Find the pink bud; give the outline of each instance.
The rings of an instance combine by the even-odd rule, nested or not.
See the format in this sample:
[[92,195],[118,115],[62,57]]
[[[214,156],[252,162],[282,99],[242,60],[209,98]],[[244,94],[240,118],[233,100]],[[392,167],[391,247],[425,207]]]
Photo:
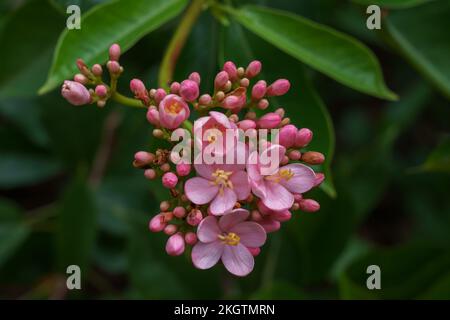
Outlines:
[[231,81],[235,81],[238,79],[238,75],[236,66],[233,62],[229,61],[228,61],[224,63],[223,69],[226,73],[227,71],[228,76]]
[[185,248],[185,242],[183,237],[181,233],[177,233],[168,238],[165,249],[167,253],[172,256],[178,256],[182,254],[184,252]]
[[271,217],[267,217],[262,220],[258,222],[264,229],[267,233],[275,232],[276,231],[280,229],[281,225],[282,224],[278,221],[270,218]]
[[273,113],[268,113],[261,117],[258,122],[258,126],[261,128],[266,129],[272,129],[278,127],[278,126],[281,122],[281,118],[280,115],[277,114],[272,112]]
[[274,219],[278,221],[283,222],[290,220],[292,216],[291,212],[289,210],[286,210],[282,211],[274,211],[271,216]]
[[62,86],[61,93],[64,98],[70,103],[77,106],[87,104],[91,101],[91,97],[89,91],[85,86],[78,82],[66,80]]
[[320,208],[320,204],[316,201],[312,199],[303,199],[298,202],[300,209],[301,210],[307,212],[315,212],[319,210]]
[[258,103],[257,107],[262,110],[268,109],[267,108],[269,105],[269,103],[267,99],[261,99]]
[[176,82],[172,82],[170,86],[170,92],[174,94],[178,94],[178,93],[180,89],[180,83]]
[[197,72],[193,72],[189,75],[188,79],[193,81],[197,83],[199,85],[201,81],[201,78],[199,73]]
[[136,95],[143,94],[141,93],[146,92],[146,88],[143,82],[139,79],[132,79],[130,82],[130,88],[132,92]]
[[111,61],[111,60],[107,62],[107,67],[110,73],[115,74],[117,74],[121,72],[122,71],[120,65],[117,61]]
[[322,173],[316,173],[315,186],[319,186],[324,180],[325,179],[325,175]]
[[164,232],[165,234],[170,236],[174,234],[178,231],[178,229],[177,225],[171,224],[167,225],[164,229]]
[[181,82],[180,87],[179,93],[181,97],[187,101],[191,102],[195,100],[199,95],[199,87],[197,83],[195,81],[191,80],[185,80]]
[[260,199],[257,203],[258,210],[264,215],[267,215],[272,213],[274,211],[270,209],[266,206],[264,204]]
[[210,95],[208,94],[204,94],[200,96],[199,100],[199,104],[202,105],[209,105],[211,103],[212,99]]
[[154,107],[150,107],[147,112],[147,114],[146,116],[148,121],[153,125],[158,126],[160,125],[159,118],[159,112]]
[[203,217],[203,216],[200,210],[196,209],[193,209],[188,215],[186,220],[188,224],[192,226],[196,226],[202,221]]
[[170,172],[166,172],[162,177],[162,182],[163,186],[170,189],[174,188],[177,184],[178,182],[178,178],[174,173]]
[[144,171],[144,175],[146,179],[152,180],[156,178],[156,171],[153,169],[147,169]]
[[174,216],[178,218],[182,218],[185,217],[186,213],[186,209],[184,207],[178,206],[174,208],[173,212]]
[[266,93],[267,87],[267,85],[265,81],[264,80],[260,80],[253,86],[251,95],[253,100],[259,100],[263,98]]
[[101,76],[103,71],[101,65],[99,64],[94,64],[92,67],[92,73],[96,76]]
[[110,60],[117,61],[119,60],[121,52],[121,49],[119,45],[117,44],[113,44],[109,49],[109,54]]
[[162,101],[167,94],[165,90],[161,88],[160,88],[155,91],[154,96],[155,103],[158,104]]
[[306,128],[301,128],[297,133],[295,141],[295,146],[298,147],[304,147],[308,145],[312,139],[313,137],[313,132],[310,130]]
[[189,245],[195,245],[197,242],[197,237],[195,233],[191,232],[187,232],[185,236],[185,242]]
[[83,59],[80,58],[76,60],[76,64],[81,73],[86,76],[90,73],[88,68]]
[[135,158],[134,162],[135,166],[139,167],[143,167],[149,164],[154,160],[155,156],[151,153],[143,151],[138,151],[140,152],[135,153],[134,160]]
[[255,247],[257,248],[248,247],[247,248],[250,252],[252,255],[253,256],[258,256],[260,254],[261,250],[262,249]]
[[179,162],[176,166],[176,171],[178,175],[182,177],[185,176],[189,175],[189,174],[191,170],[191,165],[183,162]]
[[287,148],[289,148],[293,146],[294,145],[297,133],[297,128],[293,125],[289,124],[281,128],[279,134],[279,143],[283,146]]
[[222,102],[222,106],[227,109],[230,109],[234,111],[237,111],[244,106],[245,106],[247,100],[246,93],[246,88],[244,87],[239,87],[233,91],[228,94]]
[[301,160],[309,164],[315,165],[317,164],[321,164],[325,161],[325,157],[322,153],[313,151],[309,151],[307,152],[302,154]]
[[97,85],[95,89],[95,91],[96,95],[102,98],[106,96],[108,91],[107,87],[104,85]]
[[88,83],[88,81],[89,81],[87,77],[82,74],[79,73],[74,76],[74,81],[84,85]]
[[265,93],[269,96],[280,96],[286,94],[290,87],[290,83],[288,80],[284,79],[280,79],[278,80],[277,80],[273,83],[267,88],[267,93]]
[[214,85],[216,90],[221,89],[223,89],[226,85],[229,79],[228,73],[226,71],[222,71],[218,73],[215,78]]
[[252,78],[258,75],[261,71],[262,65],[260,61],[255,60],[251,62],[250,63],[246,69],[245,74],[247,78]]
[[302,155],[300,151],[296,150],[291,150],[289,153],[289,159],[296,161],[300,160],[301,156]]
[[250,129],[254,129],[256,128],[256,124],[255,121],[246,119],[239,122],[237,124],[239,128],[245,131]]
[[183,121],[190,117],[190,110],[187,104],[181,97],[174,94],[169,94],[160,102],[159,107],[159,116],[160,124],[164,127],[168,129],[174,129],[179,127]]
[[302,200],[303,198],[302,194],[294,194],[294,201],[298,203],[298,202]]
[[153,232],[159,232],[163,230],[166,227],[167,223],[165,222],[164,215],[161,213],[159,213],[152,218],[149,223],[149,230]]

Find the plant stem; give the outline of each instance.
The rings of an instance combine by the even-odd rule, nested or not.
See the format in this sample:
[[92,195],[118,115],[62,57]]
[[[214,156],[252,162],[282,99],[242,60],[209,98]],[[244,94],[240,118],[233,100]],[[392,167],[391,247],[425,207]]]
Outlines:
[[204,0],[193,0],[183,17],[174,34],[166,50],[161,64],[158,78],[159,80],[159,86],[168,90],[169,84],[173,78],[176,62],[195,22],[202,10]]
[[143,103],[139,100],[127,97],[117,92],[116,92],[110,97],[114,100],[126,106],[140,108],[146,108],[146,106],[142,104]]

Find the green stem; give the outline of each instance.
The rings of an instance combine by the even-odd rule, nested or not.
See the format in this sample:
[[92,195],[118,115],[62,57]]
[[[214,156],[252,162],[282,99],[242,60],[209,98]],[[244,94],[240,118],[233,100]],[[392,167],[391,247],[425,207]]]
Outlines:
[[183,17],[174,34],[166,50],[161,64],[158,78],[159,80],[159,86],[168,90],[169,84],[173,78],[176,62],[195,22],[202,10],[204,0],[193,0]]
[[111,97],[114,101],[118,102],[126,106],[140,108],[146,108],[146,106],[142,104],[143,103],[139,100],[127,97],[117,92],[115,92]]

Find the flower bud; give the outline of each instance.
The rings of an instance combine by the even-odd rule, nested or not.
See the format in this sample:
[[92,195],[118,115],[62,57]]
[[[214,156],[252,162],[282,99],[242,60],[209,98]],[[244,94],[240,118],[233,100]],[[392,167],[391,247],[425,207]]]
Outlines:
[[107,62],[107,68],[111,74],[118,74],[122,72],[122,70],[120,64],[116,61],[111,61],[111,60]]
[[179,207],[175,207],[173,211],[174,216],[178,218],[182,218],[185,217],[186,213],[186,209],[184,207],[178,206]]
[[146,116],[149,123],[153,125],[158,126],[160,125],[159,118],[159,112],[154,107],[150,107],[147,112]]
[[199,100],[199,104],[203,105],[207,105],[206,106],[210,104],[212,100],[211,96],[208,94],[204,94],[200,96]]
[[262,65],[260,61],[255,60],[251,62],[250,62],[246,69],[245,74],[246,77],[250,79],[258,75],[261,71]]
[[196,234],[193,232],[187,232],[185,236],[185,242],[189,245],[194,245],[196,244],[198,239],[197,238]]
[[76,63],[77,67],[79,70],[83,75],[87,76],[91,75],[91,73],[89,69],[85,63],[83,59],[80,58],[76,60]]
[[323,154],[319,152],[311,151],[309,151],[302,154],[301,160],[309,164],[315,165],[318,164],[322,164],[325,160],[325,158]]
[[267,109],[269,105],[269,101],[266,99],[261,99],[258,103],[257,105],[258,109],[263,110]]
[[290,151],[288,155],[289,159],[296,161],[300,160],[301,158],[301,152],[297,150],[293,150],[291,151]]
[[119,45],[118,44],[114,44],[110,46],[109,51],[109,56],[110,60],[114,61],[118,61],[120,57],[121,51],[121,49]]
[[102,98],[106,96],[108,91],[107,87],[104,85],[97,85],[95,89],[95,93],[98,97]]
[[178,94],[178,93],[180,89],[180,83],[176,82],[172,82],[170,86],[170,92],[174,94]]
[[274,211],[271,215],[272,218],[278,221],[283,222],[290,220],[292,216],[291,212],[288,210],[285,210],[281,211]]
[[89,92],[87,88],[79,82],[71,81],[66,80],[62,86],[61,93],[64,98],[70,103],[77,106],[87,104],[91,101],[91,97]]
[[253,257],[254,256],[258,256],[260,254],[261,250],[260,248],[256,247],[247,247],[248,251],[249,250]]
[[284,79],[281,79],[277,80],[268,87],[267,90],[266,94],[269,96],[280,96],[286,94],[290,88],[290,83],[288,80]]
[[313,186],[318,186],[324,181],[325,177],[326,176],[322,173],[316,173],[315,185]]
[[279,136],[279,141],[280,145],[285,146],[283,147],[289,148],[293,146],[294,145],[297,133],[297,128],[293,125],[286,125],[280,129]]
[[266,94],[267,86],[266,82],[264,80],[260,80],[253,86],[251,96],[253,100],[258,100],[262,99],[265,95]]
[[156,104],[159,104],[164,98],[167,94],[165,90],[161,88],[160,88],[156,90],[153,96],[154,99]]
[[181,162],[179,162],[176,166],[176,171],[178,175],[182,177],[185,176],[189,175],[189,174],[191,170],[191,165],[187,163]]
[[166,221],[165,223],[164,215],[161,213],[160,213],[156,215],[149,221],[149,230],[153,232],[159,232],[163,230],[166,227],[167,223]]
[[275,113],[279,114],[281,118],[283,118],[285,114],[285,112],[284,108],[277,108],[275,111]]
[[312,199],[303,199],[298,202],[300,209],[301,210],[305,212],[315,212],[319,210],[320,208],[320,204],[316,201]]
[[224,88],[228,80],[229,80],[229,76],[227,72],[225,71],[221,71],[216,75],[214,83],[214,86],[216,90],[220,90]]
[[174,234],[178,231],[178,229],[177,225],[171,224],[167,225],[164,229],[164,232],[165,234],[170,236]]
[[188,79],[193,81],[197,83],[197,85],[199,85],[201,81],[201,78],[199,73],[197,72],[193,72],[189,75]]
[[306,128],[301,128],[297,133],[295,141],[295,146],[298,147],[304,147],[308,145],[312,139],[313,137],[313,132],[310,130]]
[[162,201],[160,204],[160,210],[164,212],[168,210],[169,210],[170,206],[170,203],[167,201]]
[[278,127],[281,121],[281,117],[278,114],[274,113],[267,113],[259,119],[258,124],[259,127],[265,129],[272,129]]
[[203,217],[203,216],[200,210],[196,209],[193,209],[188,215],[186,219],[187,223],[192,226],[196,226],[202,221]]
[[144,172],[144,177],[147,179],[152,180],[156,178],[156,171],[153,169],[146,169]]
[[178,178],[174,173],[170,172],[166,172],[162,177],[162,182],[163,186],[169,189],[173,189],[177,184],[178,182]]
[[172,256],[178,256],[182,254],[184,252],[185,248],[185,242],[183,237],[181,233],[177,233],[168,238],[165,249],[167,253]]
[[247,98],[246,95],[246,88],[242,87],[239,87],[233,91],[228,94],[222,102],[222,106],[227,109],[230,109],[234,111],[237,111],[244,106],[245,106]]
[[281,225],[282,224],[278,221],[270,218],[271,217],[265,217],[267,218],[263,218],[261,221],[257,222],[263,227],[267,234],[268,233],[274,232],[280,229]]
[[87,77],[82,74],[79,73],[74,76],[74,81],[84,85],[88,83],[89,81]]
[[179,93],[181,97],[187,101],[191,102],[195,100],[196,100],[199,95],[199,87],[197,83],[195,81],[191,80],[185,80],[181,82],[180,87]]
[[239,83],[241,87],[248,87],[250,83],[249,79],[247,78],[242,78]]
[[161,126],[162,126],[168,129],[174,129],[179,127],[183,121],[189,118],[190,112],[189,108],[186,102],[180,97],[174,94],[169,94],[163,99],[159,105],[159,118]]
[[154,154],[148,152],[142,151],[138,151],[140,152],[135,153],[134,159],[135,159],[133,164],[137,167],[144,167],[153,162],[154,158],[155,158]]
[[91,69],[93,74],[98,77],[102,75],[103,69],[102,71],[102,66],[99,64],[94,64]]
[[237,69],[234,63],[230,61],[226,61],[223,67],[223,70],[227,73],[230,80],[234,82],[235,81],[238,79],[238,74]]
[[250,129],[254,129],[256,128],[256,124],[255,121],[247,119],[248,120],[243,120],[237,123],[237,124],[239,128],[245,131]]

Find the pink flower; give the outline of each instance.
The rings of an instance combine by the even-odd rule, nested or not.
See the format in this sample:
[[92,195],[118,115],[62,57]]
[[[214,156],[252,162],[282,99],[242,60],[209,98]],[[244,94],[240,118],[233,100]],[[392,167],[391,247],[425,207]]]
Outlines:
[[215,142],[217,139],[221,138],[224,143],[223,148],[225,153],[226,129],[236,129],[237,125],[230,121],[226,115],[222,113],[214,111],[211,111],[208,116],[200,118],[194,122],[194,133],[195,141],[198,147],[203,150],[205,148],[210,144]]
[[77,106],[87,104],[91,101],[91,97],[89,92],[85,86],[78,82],[65,80],[63,85],[61,91],[62,96],[70,103]]
[[181,82],[180,87],[179,93],[181,97],[187,101],[194,101],[199,95],[199,88],[198,83],[192,80],[185,80]]
[[266,240],[266,234],[263,228],[255,222],[246,221],[249,215],[249,211],[242,209],[237,209],[224,216],[219,219],[213,216],[206,217],[199,225],[197,231],[198,242],[193,248],[191,256],[194,266],[200,269],[209,269],[221,259],[226,269],[231,273],[237,276],[246,276],[254,269],[254,259],[252,254],[248,248],[258,248],[264,244]]
[[162,126],[169,129],[174,129],[180,126],[182,122],[186,120],[189,116],[190,112],[189,108],[187,104],[182,98],[178,96],[173,94],[169,94],[160,102],[159,107],[159,119]]
[[[281,167],[267,175],[262,175],[261,170],[263,168],[260,156],[256,150],[249,156],[247,167],[247,172],[251,183],[251,187],[254,194],[261,199],[265,206],[272,210],[279,211],[291,208],[294,202],[294,194],[300,194],[306,192],[315,186],[315,174],[312,169],[302,164],[296,163],[289,164]],[[265,153],[276,152],[284,155],[285,148],[279,145],[272,145],[261,153],[264,157]]]
[[185,193],[189,200],[196,204],[201,205],[210,203],[209,210],[214,215],[222,215],[231,210],[235,205],[237,201],[246,199],[250,193],[250,186],[247,174],[244,170],[245,165],[220,165],[194,164],[198,177],[190,178],[185,184]]

